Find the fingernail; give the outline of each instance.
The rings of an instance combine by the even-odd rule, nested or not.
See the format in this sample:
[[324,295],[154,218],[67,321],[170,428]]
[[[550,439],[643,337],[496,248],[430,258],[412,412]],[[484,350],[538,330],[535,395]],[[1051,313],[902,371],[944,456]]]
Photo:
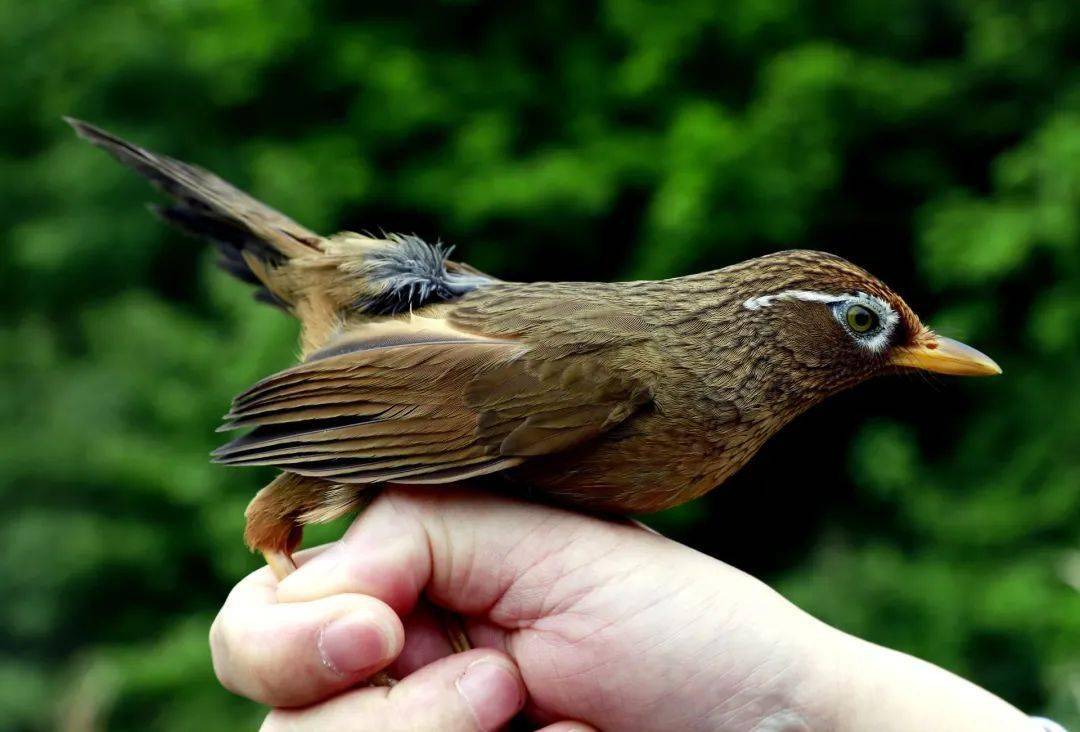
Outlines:
[[332,621],[320,631],[317,642],[322,662],[332,671],[341,675],[347,675],[370,669],[391,659],[391,635],[366,613],[358,612]]
[[486,659],[473,662],[457,680],[456,687],[470,709],[480,730],[495,730],[509,720],[524,706],[524,695],[521,683],[516,676],[502,663]]

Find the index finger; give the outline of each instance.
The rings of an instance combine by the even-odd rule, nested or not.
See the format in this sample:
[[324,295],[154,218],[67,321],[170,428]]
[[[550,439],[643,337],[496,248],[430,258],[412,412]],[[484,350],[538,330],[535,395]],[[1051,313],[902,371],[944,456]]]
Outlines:
[[277,591],[281,600],[307,600],[347,592],[358,592],[382,599],[401,615],[407,615],[425,593],[434,603],[463,614],[494,618],[508,599],[538,603],[551,578],[594,566],[596,557],[609,555],[618,547],[633,543],[622,556],[623,563],[639,561],[637,554],[674,543],[625,523],[616,523],[559,509],[475,492],[446,488],[430,489],[411,487],[385,488],[352,525],[341,540],[281,581]]

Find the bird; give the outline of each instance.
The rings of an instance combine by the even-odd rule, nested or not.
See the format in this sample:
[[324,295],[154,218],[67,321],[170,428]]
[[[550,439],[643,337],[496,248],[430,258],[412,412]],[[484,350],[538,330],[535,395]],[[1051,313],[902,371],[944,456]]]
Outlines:
[[1000,375],[1001,369],[989,356],[926,327],[903,299],[873,275],[837,255],[811,250],[784,250],[707,272],[667,279],[618,282],[509,282],[450,258],[451,250],[413,235],[317,234],[202,168],[155,153],[82,121],[66,118],[77,133],[147,179],[171,199],[153,210],[167,222],[214,243],[223,270],[256,288],[256,297],[300,321],[300,362],[260,380],[234,399],[221,429],[247,431],[214,451],[213,460],[228,466],[272,466],[282,471],[253,498],[246,511],[245,542],[263,556],[279,580],[291,572],[304,525],[327,521],[361,508],[379,486],[476,483],[589,512],[612,515],[648,514],[678,505],[716,488],[740,468],[785,424],[828,397],[878,375],[917,370],[963,376]]

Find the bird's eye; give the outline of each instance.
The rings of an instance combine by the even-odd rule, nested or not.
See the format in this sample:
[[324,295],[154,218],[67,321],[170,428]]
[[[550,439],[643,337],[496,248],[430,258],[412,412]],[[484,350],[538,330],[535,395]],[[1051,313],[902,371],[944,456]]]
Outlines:
[[877,327],[879,322],[878,316],[869,309],[861,305],[855,304],[848,308],[845,315],[845,320],[848,327],[854,332],[858,334],[864,334],[869,332]]

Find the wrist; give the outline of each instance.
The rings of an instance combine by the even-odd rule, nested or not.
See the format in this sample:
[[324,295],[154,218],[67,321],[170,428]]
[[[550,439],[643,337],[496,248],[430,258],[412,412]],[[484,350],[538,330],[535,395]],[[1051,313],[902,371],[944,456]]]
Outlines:
[[806,614],[767,586],[746,575],[720,582],[721,594],[736,594],[740,599],[735,612],[725,618],[723,630],[714,635],[717,650],[711,656],[719,660],[708,686],[722,694],[722,701],[712,706],[699,729],[743,729],[755,732],[808,732],[837,729],[838,706],[843,694],[843,677],[849,651],[849,637]]
[[872,729],[884,732],[933,729],[947,729],[959,732],[1031,732],[1037,728],[1027,716],[1000,698],[944,669],[911,656],[863,641],[834,630],[838,638],[835,642],[836,662],[833,666],[832,690],[827,697],[833,710],[833,729],[842,732]]

